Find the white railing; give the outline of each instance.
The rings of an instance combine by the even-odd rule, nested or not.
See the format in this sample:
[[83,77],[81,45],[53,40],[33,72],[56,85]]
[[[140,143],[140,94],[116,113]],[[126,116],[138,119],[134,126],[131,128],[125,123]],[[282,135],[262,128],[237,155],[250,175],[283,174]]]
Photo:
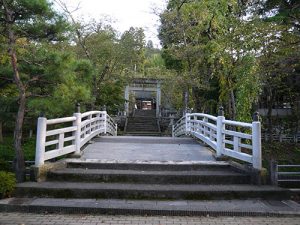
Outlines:
[[189,135],[199,139],[210,146],[210,147],[216,151],[216,156],[219,157],[223,155],[227,156],[246,162],[251,163],[255,169],[262,170],[261,147],[261,125],[259,121],[253,121],[252,123],[248,123],[226,120],[224,116],[219,116],[217,117],[201,113],[196,113],[188,114],[188,113],[178,121],[173,127],[172,136],[176,137],[184,135]]
[[45,161],[51,159],[71,153],[80,154],[81,147],[98,134],[108,134],[113,136],[117,136],[117,127],[112,118],[108,115],[106,111],[90,111],[83,113],[74,113],[73,117],[68,117],[48,120],[46,117],[38,117],[36,150],[35,162],[35,166],[39,166],[43,165]]

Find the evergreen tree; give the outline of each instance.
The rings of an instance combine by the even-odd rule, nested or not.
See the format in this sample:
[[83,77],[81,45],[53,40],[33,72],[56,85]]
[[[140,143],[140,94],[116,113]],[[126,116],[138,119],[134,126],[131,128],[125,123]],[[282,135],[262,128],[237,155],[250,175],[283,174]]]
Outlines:
[[24,156],[22,148],[22,131],[23,127],[26,103],[29,94],[28,92],[28,88],[31,84],[36,82],[44,76],[38,73],[23,73],[18,60],[20,53],[18,50],[20,46],[24,45],[26,43],[37,45],[42,41],[55,42],[59,41],[63,36],[63,32],[66,28],[66,24],[61,16],[60,16],[51,8],[51,4],[46,0],[0,0],[0,32],[1,38],[5,38],[7,42],[7,49],[10,60],[13,80],[18,90],[18,109],[14,133],[14,147],[16,155],[15,165],[16,177],[18,182],[22,182],[25,177],[25,171]]

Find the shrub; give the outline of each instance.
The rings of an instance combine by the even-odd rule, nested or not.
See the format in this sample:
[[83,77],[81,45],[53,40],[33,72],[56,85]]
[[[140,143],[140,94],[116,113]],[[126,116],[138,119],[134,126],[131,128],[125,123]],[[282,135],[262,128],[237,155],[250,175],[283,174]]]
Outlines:
[[9,162],[6,161],[0,158],[0,167],[2,171],[8,171],[6,172],[12,171],[12,167]]
[[14,189],[16,184],[16,179],[14,174],[9,172],[0,171],[0,198],[10,197],[10,196]]

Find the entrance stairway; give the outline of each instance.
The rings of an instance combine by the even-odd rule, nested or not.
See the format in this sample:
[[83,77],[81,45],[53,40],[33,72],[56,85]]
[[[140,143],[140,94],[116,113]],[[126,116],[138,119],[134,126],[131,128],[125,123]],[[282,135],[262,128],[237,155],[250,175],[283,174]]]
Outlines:
[[133,116],[127,118],[127,123],[125,129],[125,135],[136,136],[161,136],[161,134],[158,122],[156,116],[156,111],[154,110],[135,110],[135,112]]
[[259,186],[250,184],[250,175],[233,169],[227,162],[205,162],[197,164],[167,164],[109,163],[104,163],[89,161],[72,160],[67,163],[65,168],[49,171],[46,182],[30,182],[18,184],[14,199],[6,205],[6,209],[11,208],[24,211],[94,213],[156,215],[249,215],[274,215],[266,209],[268,202],[278,200],[276,204],[283,204],[281,200],[289,198],[289,193],[286,189],[263,185]]

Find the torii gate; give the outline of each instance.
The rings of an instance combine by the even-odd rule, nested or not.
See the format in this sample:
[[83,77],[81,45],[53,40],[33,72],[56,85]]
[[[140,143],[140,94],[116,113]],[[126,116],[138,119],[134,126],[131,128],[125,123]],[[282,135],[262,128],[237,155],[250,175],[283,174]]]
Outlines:
[[124,95],[125,101],[124,109],[125,107],[125,114],[126,116],[129,115],[129,98],[130,92],[135,92],[139,91],[148,92],[156,92],[156,117],[159,117],[159,113],[161,104],[161,81],[156,79],[152,79],[138,78],[139,79],[134,79],[131,83],[125,87]]

